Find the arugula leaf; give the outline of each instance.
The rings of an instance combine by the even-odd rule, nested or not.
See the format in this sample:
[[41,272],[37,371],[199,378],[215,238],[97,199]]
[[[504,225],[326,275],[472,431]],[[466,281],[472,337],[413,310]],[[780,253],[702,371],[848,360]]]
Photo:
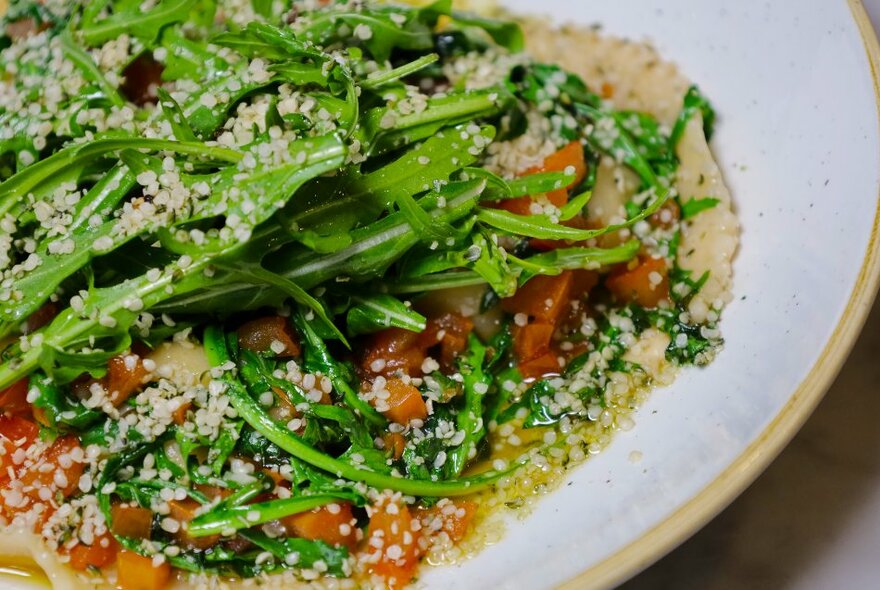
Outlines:
[[[666,187],[657,196],[649,200],[649,205],[641,209],[633,216],[621,223],[609,225],[599,229],[588,230],[560,225],[548,215],[518,215],[502,209],[478,208],[476,214],[478,220],[497,229],[516,235],[525,237],[545,239],[579,241],[586,241],[622,229],[629,227],[640,221],[649,217],[659,210],[668,198],[669,191]],[[589,197],[578,199],[577,207]]]
[[513,21],[489,19],[472,13],[460,11],[452,11],[452,18],[455,24],[479,28],[487,32],[495,42],[511,52],[516,53],[522,51],[525,45],[525,39],[521,28],[517,22]]
[[349,376],[341,364],[332,357],[325,344],[308,323],[304,315],[298,313],[295,317],[295,322],[300,332],[305,338],[305,365],[307,369],[318,371],[330,378],[335,391],[342,393],[345,403],[374,427],[384,427],[388,421],[359,396],[349,383]]
[[390,295],[384,294],[378,294],[367,297],[352,297],[354,304],[349,308],[346,319],[348,333],[352,336],[371,333],[391,327],[397,327],[420,333],[426,326],[426,318],[413,310],[398,299]]
[[[387,475],[351,465],[325,454],[301,441],[297,436],[275,421],[251,398],[237,381],[227,376],[221,380],[227,385],[227,393],[238,414],[252,427],[268,439],[295,457],[318,468],[356,482],[361,481],[370,486],[382,489],[390,489],[417,496],[454,496],[470,494],[490,486],[517,468],[519,463],[505,471],[491,471],[479,475],[444,481],[421,481]],[[205,333],[205,346],[212,364],[217,367],[228,361],[228,353],[225,349],[224,337],[220,331],[209,326]]]
[[342,501],[362,502],[362,496],[343,492],[331,495],[320,494],[301,496],[231,507],[219,507],[197,516],[188,524],[187,533],[195,538],[223,533],[229,531],[250,528],[257,525],[307,511],[333,502]]
[[119,12],[99,21],[92,22],[80,28],[78,32],[85,43],[91,46],[95,46],[126,33],[139,38],[149,44],[155,40],[161,28],[175,22],[185,21],[197,0],[161,0],[152,8],[142,12],[139,6],[130,11]]
[[29,387],[38,393],[32,403],[33,407],[40,409],[51,427],[55,428],[68,427],[78,430],[86,429],[93,425],[104,417],[103,413],[97,410],[87,408],[80,402],[72,400],[63,393],[56,382],[39,373],[35,373],[30,376]]
[[345,575],[348,552],[344,546],[334,547],[322,541],[313,541],[301,538],[292,537],[273,539],[265,535],[250,531],[240,531],[240,536],[257,546],[261,549],[270,553],[282,564],[286,564],[290,555],[295,554],[299,556],[296,566],[309,568],[319,561],[326,565],[327,571],[333,575],[340,576]]
[[715,112],[708,100],[702,94],[697,86],[691,86],[685,96],[682,109],[670,135],[669,144],[674,149],[680,141],[688,122],[695,114],[699,113],[702,117],[704,132],[707,141],[709,141],[713,135],[716,116]]
[[[373,221],[401,195],[417,195],[435,187],[435,183],[445,183],[454,172],[476,161],[477,155],[468,152],[473,144],[460,139],[461,128],[453,128],[437,134],[390,163],[368,174],[343,177],[330,191],[315,191],[292,203],[283,213],[284,222],[296,232],[302,232],[302,240],[319,252],[336,251],[352,242],[347,240],[335,242],[333,249],[320,248],[314,240],[315,236],[342,235],[360,223]],[[491,127],[482,128],[480,135],[487,144],[495,133]]]
[[720,203],[719,199],[711,197],[701,198],[695,197],[682,202],[680,207],[682,220],[690,219],[702,212],[713,208]]
[[460,445],[448,451],[443,473],[448,477],[456,477],[461,474],[467,462],[476,455],[477,447],[486,435],[486,424],[484,418],[484,399],[492,384],[492,376],[485,371],[487,349],[474,334],[470,334],[468,340],[468,349],[459,360],[459,371],[463,377],[464,403],[456,416],[456,427],[458,431],[466,433]]

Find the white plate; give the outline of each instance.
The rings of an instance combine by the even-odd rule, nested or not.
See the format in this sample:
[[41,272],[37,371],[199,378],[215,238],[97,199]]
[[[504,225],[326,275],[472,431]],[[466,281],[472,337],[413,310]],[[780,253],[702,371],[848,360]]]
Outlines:
[[[742,491],[782,448],[814,407],[839,368],[860,327],[877,287],[878,265],[875,241],[880,165],[876,87],[869,56],[880,59],[874,36],[860,6],[843,0],[745,0],[741,1],[643,0],[588,2],[569,0],[508,0],[508,6],[522,12],[542,10],[559,20],[602,24],[608,33],[652,40],[665,58],[676,61],[713,101],[721,119],[713,146],[732,189],[743,228],[742,247],[736,262],[735,299],[723,318],[726,349],[708,369],[685,371],[671,388],[657,391],[638,413],[634,431],[620,434],[607,450],[570,474],[568,483],[544,499],[526,521],[512,521],[504,540],[461,566],[432,569],[422,579],[427,588],[455,590],[484,588],[547,589],[569,582],[576,587],[607,587],[639,571],[690,535]],[[644,453],[637,466],[627,459],[633,449]],[[33,588],[4,579],[4,588]]]
[[[637,414],[635,430],[619,434],[609,448],[570,474],[568,484],[545,498],[526,521],[512,521],[504,540],[458,568],[436,568],[422,578],[428,588],[459,589],[493,588],[552,588],[568,581],[575,587],[603,587],[624,580],[684,540],[742,491],[784,446],[814,407],[839,368],[862,323],[876,290],[878,267],[876,240],[880,155],[877,95],[869,55],[878,56],[875,38],[861,6],[847,1],[747,0],[739,2],[686,0],[599,2],[508,0],[505,4],[520,12],[544,11],[560,22],[601,23],[608,33],[653,41],[665,58],[675,61],[713,102],[721,120],[712,145],[730,184],[743,228],[742,245],[735,264],[735,298],[721,322],[727,347],[707,370],[686,370],[672,387],[657,391]],[[627,459],[633,449],[645,455],[637,466]]]

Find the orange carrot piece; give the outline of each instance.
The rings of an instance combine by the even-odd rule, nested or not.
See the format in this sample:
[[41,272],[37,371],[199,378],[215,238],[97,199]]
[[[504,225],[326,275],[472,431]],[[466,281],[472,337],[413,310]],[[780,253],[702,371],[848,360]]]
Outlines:
[[33,422],[19,416],[0,415],[0,445],[4,451],[0,456],[0,486],[6,485],[11,479],[10,474],[14,475],[17,469],[12,456],[18,448],[27,449],[36,439],[39,433],[39,427]]
[[459,313],[447,313],[429,320],[425,330],[419,335],[418,344],[427,354],[427,350],[438,344],[440,345],[440,356],[439,361],[442,369],[447,372],[454,370],[456,357],[467,348],[468,337],[474,326],[473,321]]
[[112,532],[120,536],[138,539],[149,539],[151,535],[151,530],[153,517],[153,513],[148,509],[137,506],[129,506],[117,503],[111,506]]
[[29,378],[23,378],[4,389],[0,394],[0,412],[23,416],[29,415],[31,411],[31,406],[27,400],[27,395],[29,387]]
[[390,328],[374,334],[366,347],[367,351],[363,358],[362,367],[365,372],[387,376],[400,372],[413,376],[421,375],[421,367],[430,349],[439,345],[440,365],[445,370],[451,370],[454,366],[455,358],[466,348],[468,336],[473,328],[473,321],[458,313],[447,313],[429,320],[425,329],[420,333],[398,328]]
[[111,358],[108,364],[107,373],[101,380],[101,384],[107,391],[110,399],[114,406],[121,406],[135,392],[141,388],[149,374],[144,366],[142,358],[137,355],[121,355]]
[[522,326],[514,326],[513,330],[514,346],[514,352],[518,362],[523,363],[532,360],[549,352],[551,340],[555,329],[553,325],[547,322],[535,321]]
[[39,498],[38,493],[41,487],[49,487],[58,491],[62,496],[67,497],[77,490],[79,481],[83,471],[83,463],[72,460],[72,455],[81,448],[78,438],[72,435],[66,435],[60,437],[49,447],[44,456],[27,468],[19,475],[19,479],[26,489],[26,493],[32,496],[36,502]]
[[[554,153],[548,156],[541,165],[527,169],[519,176],[525,176],[545,172],[564,172],[570,167],[574,172],[575,178],[573,182],[565,187],[545,193],[547,200],[557,207],[562,207],[567,203],[569,190],[582,182],[586,175],[587,167],[584,155],[583,146],[577,141],[573,141]],[[502,201],[497,204],[498,207],[520,215],[527,215],[531,214],[532,195]]]
[[332,545],[343,546],[353,550],[357,542],[357,528],[351,504],[346,501],[334,504],[322,506],[307,512],[291,515],[281,520],[289,535],[311,540],[320,540]]
[[220,535],[212,535],[201,537],[193,537],[188,534],[186,530],[186,525],[195,517],[200,504],[191,498],[187,498],[183,500],[171,500],[168,503],[170,509],[169,516],[180,523],[181,527],[174,536],[178,543],[187,548],[199,550],[205,550],[210,548],[217,544],[220,540]]
[[384,445],[384,449],[396,462],[402,455],[406,444],[406,440],[402,434],[395,432],[387,432],[381,436]]
[[127,550],[120,550],[117,555],[118,577],[118,585],[121,590],[166,590],[171,577],[171,568],[166,560],[155,566],[152,559]]
[[518,365],[518,369],[524,379],[538,379],[547,376],[560,374],[560,367],[558,357],[556,353],[550,351],[538,357]]
[[[0,499],[2,511],[8,518],[18,512],[30,510],[35,504],[42,504],[44,508],[36,525],[36,531],[44,524],[54,511],[53,505],[46,502],[40,495],[44,488],[48,489],[53,497],[57,495],[66,498],[76,491],[84,468],[82,463],[75,460],[75,455],[81,449],[78,438],[69,434],[55,440],[38,459],[17,470],[13,469],[15,479],[20,485],[21,491],[25,498],[24,502],[11,506]],[[9,485],[10,469],[6,468],[0,476],[4,485]],[[4,448],[9,442],[4,441]]]
[[[240,347],[259,353],[272,353],[278,358],[292,358],[298,356],[301,352],[299,340],[288,319],[280,316],[268,316],[245,323],[237,330]],[[276,353],[276,349],[281,351]]]
[[425,350],[419,345],[420,334],[400,328],[390,328],[373,334],[366,346],[366,352],[363,358],[362,367],[365,372],[372,374],[389,376],[398,371],[411,376],[420,373],[421,366],[425,358]]
[[186,421],[187,414],[192,405],[190,402],[187,402],[182,404],[173,412],[172,417],[173,422],[179,426],[182,426]]
[[658,211],[651,215],[649,222],[654,226],[669,229],[680,219],[681,211],[677,202],[673,199],[668,199],[661,207]]
[[387,399],[374,401],[377,407],[381,407],[381,411],[389,420],[401,424],[406,424],[415,419],[424,420],[427,416],[427,407],[419,391],[416,387],[397,378],[391,378],[387,380],[385,389],[390,393]]
[[535,276],[517,290],[513,296],[503,299],[501,303],[503,309],[511,314],[523,313],[531,318],[552,324],[556,323],[560,318],[570,302],[573,282],[573,275],[571,271],[565,271],[559,275],[553,276]]
[[[414,519],[406,504],[393,502],[385,502],[373,508],[368,527],[368,539],[364,550],[370,553],[378,551],[378,560],[370,559],[369,571],[373,574],[385,578],[387,586],[394,590],[405,587],[415,575],[421,553],[419,541],[421,535],[418,526],[413,526]],[[375,545],[381,549],[374,549]]]
[[660,302],[669,299],[669,282],[666,262],[661,258],[654,258],[646,257],[639,260],[632,268],[628,266],[622,270],[613,272],[606,280],[605,285],[618,300],[636,303],[647,308],[657,307]]
[[[19,416],[0,416],[0,439],[9,441],[13,443],[14,447],[27,447],[35,440],[39,433],[39,428],[34,422]],[[1,462],[3,457],[0,457]]]
[[564,147],[546,158],[541,166],[526,171],[526,175],[542,172],[564,172],[571,167],[575,175],[574,181],[566,187],[546,193],[548,200],[556,206],[561,207],[567,203],[569,190],[584,180],[587,170],[583,147],[579,141],[573,141]]
[[599,282],[599,274],[595,271],[581,269],[572,271],[572,280],[571,299],[582,298],[590,292]]
[[115,559],[117,554],[118,544],[111,534],[106,534],[94,539],[94,542],[90,545],[86,545],[81,543],[75,546],[70,550],[69,555],[70,559],[69,564],[74,570],[80,571],[84,571],[89,568],[101,568],[111,564]]

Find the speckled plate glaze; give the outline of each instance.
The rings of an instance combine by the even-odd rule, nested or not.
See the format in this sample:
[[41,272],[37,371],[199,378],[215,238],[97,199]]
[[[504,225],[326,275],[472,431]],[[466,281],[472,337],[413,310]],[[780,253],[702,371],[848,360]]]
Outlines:
[[[512,521],[502,541],[461,566],[433,569],[421,579],[430,589],[608,587],[631,576],[676,546],[724,507],[767,466],[812,411],[845,359],[875,295],[879,268],[876,239],[880,158],[876,70],[880,61],[877,42],[861,4],[844,0],[802,3],[796,0],[725,2],[630,0],[623,2],[576,2],[569,0],[509,0],[504,4],[519,12],[543,11],[559,22],[600,23],[608,33],[653,41],[663,57],[674,61],[712,99],[721,121],[712,145],[731,188],[743,228],[742,245],[735,264],[735,298],[721,322],[727,346],[710,368],[683,371],[673,386],[656,391],[636,415],[636,429],[620,433],[608,449],[569,474],[567,481],[523,521]],[[628,459],[633,450],[644,455],[637,465]]]

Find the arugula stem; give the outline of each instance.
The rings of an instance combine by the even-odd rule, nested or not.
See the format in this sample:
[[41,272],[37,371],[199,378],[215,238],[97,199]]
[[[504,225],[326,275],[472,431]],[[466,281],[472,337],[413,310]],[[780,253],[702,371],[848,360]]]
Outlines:
[[[296,435],[270,417],[247,393],[241,383],[227,375],[220,379],[228,387],[226,392],[240,417],[270,441],[297,458],[317,468],[341,478],[363,483],[378,489],[388,489],[416,496],[440,497],[468,495],[490,487],[519,468],[519,463],[503,471],[491,471],[474,476],[443,481],[424,481],[386,475],[363,469],[334,458],[305,443]],[[212,366],[219,367],[230,361],[223,332],[219,327],[209,326],[205,331],[204,342]]]
[[341,492],[337,494],[315,494],[237,506],[215,509],[194,518],[187,526],[187,533],[194,537],[202,537],[217,534],[227,535],[234,531],[252,527],[300,513],[334,502],[359,500],[360,496],[348,493]]

